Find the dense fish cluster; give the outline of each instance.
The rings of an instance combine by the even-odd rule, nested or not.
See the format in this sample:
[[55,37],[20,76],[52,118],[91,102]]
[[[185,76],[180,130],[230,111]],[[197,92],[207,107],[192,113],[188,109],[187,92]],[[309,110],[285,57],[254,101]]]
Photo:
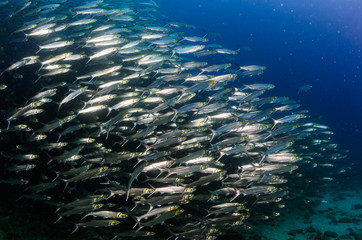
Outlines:
[[[53,205],[59,221],[72,221],[76,229],[93,229],[103,236],[129,238],[214,239],[233,231],[248,228],[247,220],[264,220],[277,215],[289,190],[288,179],[292,175],[303,179],[302,173],[294,170],[299,168],[306,172],[317,166],[332,170],[333,161],[345,157],[330,140],[331,131],[326,126],[313,122],[307,111],[299,109],[299,104],[287,98],[267,95],[273,84],[259,83],[244,84],[266,69],[262,65],[236,66],[225,61],[225,57],[236,55],[237,51],[226,49],[208,39],[214,39],[216,34],[211,32],[205,36],[195,36],[186,34],[195,26],[171,21],[157,11],[158,5],[151,0],[88,1],[46,0],[0,1],[1,25],[1,91],[1,128],[0,132],[1,182],[19,189],[19,201],[35,200]],[[329,182],[332,178],[327,174],[319,177]]]

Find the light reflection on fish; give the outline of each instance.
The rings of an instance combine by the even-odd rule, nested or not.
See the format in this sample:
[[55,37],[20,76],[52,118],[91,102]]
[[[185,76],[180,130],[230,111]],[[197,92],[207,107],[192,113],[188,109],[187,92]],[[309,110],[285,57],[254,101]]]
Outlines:
[[[333,179],[333,173],[343,173],[346,168],[338,170],[338,160],[346,156],[329,138],[333,133],[329,128],[312,121],[307,111],[299,109],[300,105],[288,98],[268,95],[276,85],[269,83],[252,83],[249,77],[258,76],[266,70],[266,66],[252,65],[240,66],[222,57],[236,55],[239,50],[250,51],[248,47],[232,50],[210,41],[219,34],[212,32],[198,35],[189,35],[188,30],[197,28],[189,24],[170,21],[157,12],[158,6],[153,0],[133,0],[121,1],[99,0],[89,2],[83,1],[56,0],[22,1],[9,0],[0,2],[0,16],[7,20],[0,23],[7,33],[0,36],[6,40],[2,54],[9,55],[8,60],[1,64],[1,107],[0,146],[1,166],[4,171],[0,181],[19,190],[20,199],[29,199],[55,205],[59,220],[70,221],[78,228],[92,229],[99,234],[106,232],[117,237],[157,237],[214,239],[234,231],[237,226],[248,228],[247,221],[275,218],[284,204],[279,202],[286,198],[294,185],[288,185],[294,177],[306,188],[311,181],[321,185]],[[310,179],[304,179],[302,172],[324,169]],[[311,86],[301,86],[300,91],[308,91]],[[218,60],[208,63],[210,54]]]

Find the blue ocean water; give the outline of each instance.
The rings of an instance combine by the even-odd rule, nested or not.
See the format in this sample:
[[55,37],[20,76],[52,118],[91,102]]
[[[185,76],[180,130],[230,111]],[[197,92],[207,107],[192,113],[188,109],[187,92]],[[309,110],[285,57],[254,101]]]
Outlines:
[[[306,239],[307,235],[293,235],[292,228],[299,228],[300,233],[306,233],[308,228],[320,231],[336,231],[340,236],[350,231],[352,239],[360,239],[353,233],[355,225],[346,225],[340,221],[331,221],[331,214],[338,219],[344,216],[357,216],[355,223],[361,222],[360,212],[353,207],[356,202],[360,202],[361,192],[360,182],[362,181],[360,172],[362,165],[360,150],[362,146],[362,21],[362,2],[357,0],[340,1],[330,0],[306,1],[256,0],[245,1],[236,0],[157,0],[161,12],[168,16],[172,16],[172,20],[189,23],[199,27],[195,32],[202,34],[215,31],[221,34],[217,42],[230,49],[240,49],[234,63],[242,65],[260,65],[268,67],[261,76],[240,79],[248,83],[252,82],[273,83],[277,87],[270,91],[272,95],[289,97],[301,104],[302,109],[310,109],[310,115],[319,122],[331,127],[334,133],[333,140],[342,148],[350,150],[345,160],[346,164],[354,163],[353,171],[337,177],[326,189],[326,194],[318,196],[317,205],[310,205],[307,210],[300,207],[299,199],[291,200],[287,205],[287,211],[282,211],[282,217],[274,224],[262,223],[253,229],[266,239]],[[298,88],[304,85],[312,85],[312,90],[298,94]],[[325,239],[320,234],[307,239]],[[252,234],[248,239],[261,239]],[[313,195],[304,194],[313,202]]]
[[[244,83],[273,83],[277,87],[270,91],[271,95],[288,97],[299,102],[303,109],[311,110],[309,114],[317,122],[330,126],[334,133],[333,142],[338,143],[341,149],[349,149],[348,158],[342,161],[353,162],[358,165],[352,169],[360,169],[362,165],[359,149],[362,145],[361,133],[362,129],[361,117],[362,113],[361,96],[361,62],[362,32],[359,24],[362,19],[359,15],[361,9],[358,1],[344,1],[342,5],[335,1],[284,2],[278,1],[263,1],[179,0],[155,0],[160,7],[160,11],[172,21],[184,22],[197,26],[195,30],[188,29],[187,35],[201,36],[206,34],[212,43],[219,43],[229,49],[238,50],[238,55],[225,57],[225,62],[230,62],[236,65],[260,65],[268,67],[262,75],[237,79]],[[270,229],[275,230],[275,225],[281,226],[279,231],[271,231],[274,235],[269,239],[303,239],[284,236],[283,231],[290,236],[301,231],[305,232],[312,222],[320,221],[320,225],[314,224],[318,231],[332,230],[343,235],[347,227],[339,223],[352,223],[356,226],[361,217],[361,205],[357,206],[360,187],[358,180],[350,181],[349,172],[342,174],[332,181],[321,184],[325,191],[316,193],[319,188],[310,187],[310,192],[298,192],[298,186],[307,182],[309,175],[317,174],[325,169],[317,169],[306,172],[303,178],[291,178],[290,187],[292,193],[285,200],[286,208],[278,210],[281,214],[280,219],[271,217],[270,221],[257,221],[252,231],[260,232],[262,236],[268,236]],[[47,220],[47,225],[42,222],[43,219],[54,219],[53,209],[35,205],[22,220],[28,221],[25,228],[20,221],[12,224],[13,216],[21,216],[21,212],[27,212],[28,202],[22,201],[9,218],[7,209],[12,209],[13,205],[2,204],[1,222],[7,222],[7,226],[15,226],[11,231],[13,239],[27,239],[27,229],[34,229],[33,224],[42,228],[38,231],[33,231],[34,234],[45,235],[45,229],[52,229],[44,239],[55,239],[51,234],[55,235],[57,239],[87,239],[81,235],[69,235],[74,226],[71,222],[64,221],[55,227]],[[335,228],[326,228],[327,224],[338,225],[333,222],[325,222],[324,214],[335,215],[342,230]],[[304,226],[285,226],[285,220],[290,218],[297,219],[296,224],[304,222]],[[312,90],[298,94],[298,89],[305,85],[312,85]],[[243,233],[235,238],[223,236],[217,239],[245,239]],[[202,59],[213,65],[213,55]],[[348,183],[352,183],[345,189],[350,191],[348,198],[342,189]],[[221,37],[209,37],[211,32],[221,33]],[[96,239],[109,239],[98,235]],[[262,239],[253,236],[247,239]],[[58,193],[64,192],[62,185]],[[95,239],[95,237],[89,234],[89,239]],[[62,232],[66,228],[70,232]],[[306,202],[311,203],[305,207]]]
[[[158,0],[160,12],[168,16],[174,21],[186,22],[197,26],[196,33],[203,34],[202,30],[219,32],[223,35],[216,40],[226,48],[235,49],[242,48],[234,61],[241,65],[249,65],[253,64],[266,66],[267,70],[259,77],[243,80],[251,82],[266,82],[275,84],[272,94],[279,96],[287,96],[297,101],[322,123],[330,126],[334,133],[334,140],[343,148],[350,150],[347,161],[352,161],[361,167],[362,163],[360,151],[362,144],[362,68],[362,30],[361,1],[356,0],[340,1],[331,0],[305,1],[255,0],[251,1],[231,0]],[[298,88],[304,85],[312,85],[312,89],[308,93],[298,94]],[[251,51],[242,50],[246,47],[250,47]]]

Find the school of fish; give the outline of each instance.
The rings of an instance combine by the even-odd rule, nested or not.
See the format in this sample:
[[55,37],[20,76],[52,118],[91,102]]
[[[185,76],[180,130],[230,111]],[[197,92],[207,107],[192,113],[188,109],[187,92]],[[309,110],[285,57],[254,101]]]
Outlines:
[[346,156],[332,141],[330,128],[313,121],[307,110],[301,110],[299,104],[287,98],[268,95],[275,85],[266,83],[246,83],[262,73],[267,67],[257,65],[239,66],[224,60],[239,53],[212,42],[218,35],[212,32],[202,36],[189,35],[196,27],[189,24],[174,22],[158,12],[158,5],[152,0],[99,0],[95,1],[45,0],[1,0],[0,4],[1,28],[0,74],[1,114],[0,132],[1,184],[12,185],[14,189],[19,189],[19,201],[39,201],[53,206],[59,221],[72,221],[75,229],[92,229],[112,239],[147,238],[196,239],[215,239],[231,232],[249,228],[248,221],[260,221],[279,216],[278,209],[283,207],[289,192],[288,179],[292,176],[304,181],[303,173],[321,167],[325,175],[319,177],[325,181],[331,181],[334,173],[342,170],[333,169],[334,162]]

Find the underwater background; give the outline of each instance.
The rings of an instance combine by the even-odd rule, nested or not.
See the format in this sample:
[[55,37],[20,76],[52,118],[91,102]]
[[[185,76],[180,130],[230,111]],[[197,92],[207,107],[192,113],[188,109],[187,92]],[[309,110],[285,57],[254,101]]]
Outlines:
[[[223,35],[217,40],[226,47],[234,49],[242,48],[237,56],[235,61],[241,65],[247,65],[256,64],[266,66],[267,70],[256,79],[265,82],[270,82],[276,85],[273,94],[287,96],[299,102],[315,116],[322,116],[321,121],[327,124],[333,129],[335,138],[342,147],[350,150],[348,160],[361,166],[360,146],[362,148],[362,93],[361,71],[362,56],[361,52],[362,44],[362,17],[360,13],[362,9],[362,3],[356,0],[340,1],[328,0],[306,1],[279,1],[267,0],[256,1],[224,0],[198,1],[194,0],[174,1],[159,0],[160,12],[178,21],[188,22],[198,27],[197,32],[202,35],[202,30],[215,31]],[[308,93],[298,95],[298,88],[304,85],[312,85],[312,89]],[[251,48],[243,51],[243,47]]]
[[[334,182],[329,183],[325,194],[318,197],[314,203],[318,205],[308,214],[304,215],[305,208],[299,209],[300,201],[289,202],[287,211],[282,214],[283,227],[278,228],[278,223],[265,228],[259,225],[254,231],[259,233],[248,237],[252,239],[336,239],[322,232],[334,229],[339,235],[338,239],[362,239],[362,213],[361,209],[362,199],[362,159],[360,151],[362,144],[362,2],[357,0],[338,1],[334,0],[300,1],[260,0],[249,1],[235,0],[177,0],[171,1],[159,0],[160,11],[166,15],[178,20],[194,24],[198,27],[198,33],[214,31],[222,34],[218,41],[228,48],[241,49],[235,60],[240,65],[258,64],[268,67],[261,76],[254,76],[252,81],[269,82],[277,85],[272,94],[287,96],[297,101],[322,123],[330,126],[334,133],[333,139],[343,148],[350,150],[345,161],[353,166],[350,172],[336,177]],[[298,93],[298,89],[305,85],[313,86],[308,92]],[[313,230],[307,231],[314,223],[319,234],[313,235]],[[342,217],[351,215],[351,220]]]
[[[358,1],[283,1],[199,0],[157,0],[158,12],[171,20],[194,25],[197,29],[188,29],[188,35],[202,36],[209,33],[220,33],[220,37],[215,35],[215,41],[227,49],[238,50],[238,55],[225,56],[225,61],[238,65],[259,65],[267,67],[261,75],[242,78],[234,87],[240,87],[239,83],[273,83],[276,87],[270,91],[269,95],[286,96],[300,104],[302,108],[310,110],[309,114],[316,122],[329,126],[334,133],[331,138],[340,148],[349,150],[343,164],[338,167],[347,168],[346,172],[334,176],[332,181],[321,181],[320,185],[298,192],[298,178],[293,179],[288,183],[296,189],[285,201],[285,208],[279,210],[280,216],[264,221],[251,221],[249,230],[241,230],[227,236],[220,236],[218,239],[348,239],[362,239],[362,188],[362,161],[360,151],[362,147],[362,77],[361,73],[362,59],[361,53],[362,43],[362,4]],[[10,193],[0,199],[0,239],[103,239],[98,232],[79,230],[71,235],[74,224],[64,221],[53,224],[57,217],[53,215],[54,209],[36,202],[30,204],[13,201],[18,198],[18,193],[11,192],[11,186],[2,184],[4,191]],[[204,58],[211,64],[219,62],[212,56]],[[323,168],[311,173],[323,175]],[[299,88],[307,85],[313,86],[305,91]]]

